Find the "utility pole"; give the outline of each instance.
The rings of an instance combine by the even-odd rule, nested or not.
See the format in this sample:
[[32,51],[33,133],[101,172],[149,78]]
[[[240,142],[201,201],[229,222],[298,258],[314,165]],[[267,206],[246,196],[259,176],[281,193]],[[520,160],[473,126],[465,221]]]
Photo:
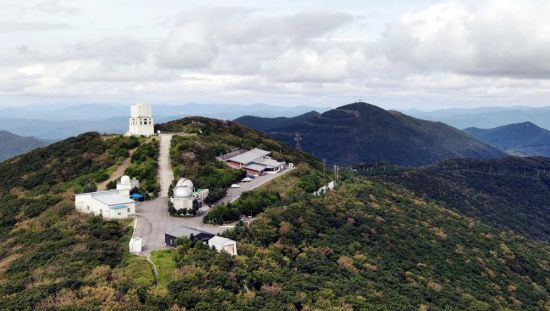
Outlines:
[[326,165],[326,159],[323,159],[323,175],[325,175]]
[[335,181],[338,181],[338,165],[334,165]]
[[302,137],[300,133],[296,131],[294,139],[296,144],[296,149],[301,150],[301,145]]

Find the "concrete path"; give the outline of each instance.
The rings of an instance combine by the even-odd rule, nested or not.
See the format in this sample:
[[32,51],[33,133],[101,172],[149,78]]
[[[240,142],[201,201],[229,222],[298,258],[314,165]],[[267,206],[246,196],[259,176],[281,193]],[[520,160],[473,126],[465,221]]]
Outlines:
[[105,190],[108,183],[112,181],[116,180],[121,177],[126,169],[130,166],[131,162],[131,158],[134,153],[137,149],[133,149],[129,151],[129,157],[125,159],[109,177],[108,179],[98,184],[97,187],[98,191]]

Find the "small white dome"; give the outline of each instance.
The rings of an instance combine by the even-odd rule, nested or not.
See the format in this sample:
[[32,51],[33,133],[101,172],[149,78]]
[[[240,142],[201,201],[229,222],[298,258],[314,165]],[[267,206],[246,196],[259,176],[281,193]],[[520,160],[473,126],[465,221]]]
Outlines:
[[187,198],[192,196],[192,188],[191,188],[179,186],[174,189],[174,197],[183,198]]
[[123,175],[125,176],[122,176],[121,180],[121,184],[127,185],[131,184],[131,181],[129,176]]

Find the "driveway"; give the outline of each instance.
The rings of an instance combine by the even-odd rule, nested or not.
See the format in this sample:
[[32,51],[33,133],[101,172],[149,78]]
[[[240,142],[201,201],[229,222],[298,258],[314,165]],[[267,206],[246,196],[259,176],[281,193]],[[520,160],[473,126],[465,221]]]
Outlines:
[[256,177],[256,178],[249,182],[243,182],[239,183],[240,188],[229,188],[225,197],[218,201],[213,205],[218,205],[223,203],[227,204],[237,199],[245,192],[250,191],[259,187],[293,170],[294,168],[287,168],[275,174],[268,174],[261,176]]
[[[179,226],[186,226],[214,234],[220,233],[234,226],[234,224],[221,226],[202,223],[204,215],[200,216],[186,218],[174,217],[170,216],[168,212],[168,190],[173,178],[173,174],[170,161],[169,152],[172,134],[160,134],[160,141],[159,164],[159,172],[160,190],[159,197],[153,200],[138,203],[136,210],[136,224],[133,236],[142,238],[143,249],[141,254],[149,257],[152,251],[167,248],[165,245],[165,233]],[[231,202],[240,196],[243,192],[252,190],[288,172],[293,169],[287,169],[277,174],[261,176],[248,183],[241,183],[241,188],[232,188],[228,190],[228,195],[215,204]]]

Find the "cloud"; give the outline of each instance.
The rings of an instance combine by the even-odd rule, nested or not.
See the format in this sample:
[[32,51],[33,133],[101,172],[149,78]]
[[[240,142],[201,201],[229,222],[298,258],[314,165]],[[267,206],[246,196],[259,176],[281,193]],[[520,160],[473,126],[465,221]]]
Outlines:
[[[251,10],[243,8],[208,7],[187,11],[181,14],[175,28],[164,41],[158,54],[159,64],[164,67],[187,70],[200,70],[216,74],[260,75],[279,66],[273,63],[278,61],[291,63],[294,54],[297,63],[309,58],[310,64],[328,52],[316,50],[320,47],[318,41],[331,40],[330,34],[353,20],[352,16],[346,13],[324,12],[307,12],[278,16],[262,16]],[[317,79],[312,72],[315,68],[309,68],[310,74],[295,74],[295,76],[311,77]],[[318,74],[327,77],[326,67]],[[286,70],[295,70],[295,66]],[[282,62],[280,66],[286,67]]]
[[20,32],[39,31],[43,31],[62,30],[72,28],[68,24],[64,23],[53,23],[31,22],[0,22],[0,32]]
[[550,78],[550,18],[550,3],[541,1],[490,0],[478,2],[474,4],[455,1],[437,4],[419,12],[406,14],[396,22],[390,24],[385,32],[383,41],[388,58],[393,61],[403,63],[425,72],[450,72],[478,76],[502,76],[520,78]]

